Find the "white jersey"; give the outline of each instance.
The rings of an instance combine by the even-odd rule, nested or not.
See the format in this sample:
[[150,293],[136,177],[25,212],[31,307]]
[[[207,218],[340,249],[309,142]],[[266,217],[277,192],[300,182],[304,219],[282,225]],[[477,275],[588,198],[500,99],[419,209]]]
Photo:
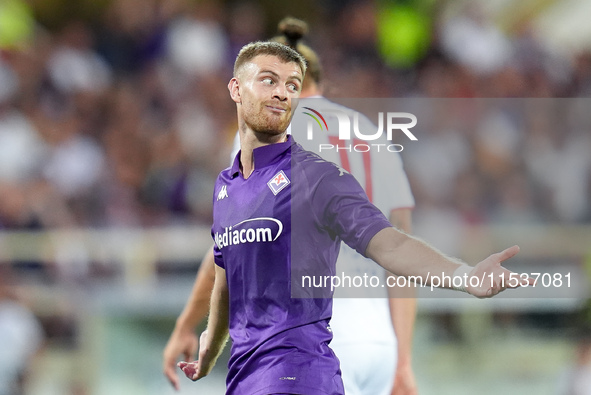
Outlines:
[[[370,390],[365,386],[361,393],[376,394],[391,387],[396,363],[396,339],[392,325],[386,288],[381,286],[385,281],[385,271],[374,262],[360,255],[342,242],[337,265],[337,275],[348,276],[353,279],[357,276],[377,277],[382,281],[378,287],[339,287],[335,289],[331,326],[334,336],[331,346],[341,362],[346,393],[358,393],[351,386],[356,384],[348,383],[352,378],[360,376],[351,369],[370,369],[369,373],[375,377],[377,366],[366,365],[362,366],[358,363],[359,355],[351,346],[363,345],[368,350],[382,350],[380,355],[370,359],[385,367],[383,377],[374,379],[382,384],[383,390]],[[339,125],[337,113],[348,114],[352,121],[355,111],[321,97],[301,98],[288,132],[293,134],[295,140],[308,150],[317,153],[325,159],[335,163],[353,175],[364,188],[371,202],[388,217],[391,211],[397,209],[414,207],[414,201],[399,153],[389,151],[384,148],[388,142],[384,140],[371,141],[375,145],[367,151],[360,145],[355,149],[355,141],[338,140]],[[366,117],[359,113],[358,124],[359,130],[376,131],[377,127]],[[232,160],[239,150],[239,138],[237,134],[234,144]],[[310,122],[314,128],[312,140],[308,134]],[[378,153],[376,148],[379,143],[381,148]],[[340,147],[331,149],[331,145]]]

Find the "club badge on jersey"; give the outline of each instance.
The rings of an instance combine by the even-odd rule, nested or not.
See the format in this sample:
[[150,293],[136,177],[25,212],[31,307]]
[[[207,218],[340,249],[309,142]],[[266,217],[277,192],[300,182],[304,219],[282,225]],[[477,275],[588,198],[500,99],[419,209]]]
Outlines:
[[282,170],[281,169],[267,184],[273,193],[275,195],[276,195],[282,190],[290,184],[290,181]]

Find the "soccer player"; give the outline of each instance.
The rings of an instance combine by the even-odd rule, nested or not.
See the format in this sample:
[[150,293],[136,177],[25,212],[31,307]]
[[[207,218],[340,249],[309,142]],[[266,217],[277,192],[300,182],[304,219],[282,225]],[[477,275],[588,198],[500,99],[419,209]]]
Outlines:
[[[414,293],[408,290],[390,287],[386,291],[382,290],[362,298],[336,297],[333,301],[333,312],[330,325],[334,336],[330,346],[335,352],[340,362],[345,391],[349,395],[373,394],[377,395],[416,394],[416,384],[411,364],[411,347],[416,308]],[[371,201],[387,215],[394,226],[409,233],[411,228],[411,212],[414,202],[399,155],[395,153],[374,154],[355,152],[346,153],[344,149],[339,155],[334,151],[320,154],[323,158],[346,166],[347,171],[372,189],[368,194],[372,197]],[[183,353],[187,361],[197,348],[196,327],[206,315],[214,276],[213,253],[208,253],[202,264],[191,297],[179,319],[164,352],[164,372],[174,386],[178,389],[178,378],[175,371],[176,358]],[[270,40],[283,43],[297,50],[307,61],[307,70],[300,98],[310,98],[309,105],[323,113],[327,110],[353,111],[322,98],[323,84],[322,67],[316,52],[300,41],[309,29],[304,21],[288,17],[278,23],[281,35]],[[342,242],[336,267],[384,276],[383,270],[369,260],[358,254]],[[240,148],[240,140],[237,134],[231,158],[235,157]],[[370,130],[375,130],[375,126],[363,116],[360,122]],[[388,178],[379,180],[378,170],[388,168]],[[306,106],[305,100],[300,100],[300,108]],[[313,146],[303,144],[304,148],[314,150]],[[365,363],[358,363],[361,355]],[[338,130],[332,126],[328,130]]]
[[237,56],[233,77],[228,85],[232,99],[236,101],[241,147],[232,167],[220,173],[215,187],[213,235],[215,242],[215,278],[207,330],[200,336],[199,359],[194,362],[180,362],[179,366],[189,378],[196,381],[209,373],[222,350],[229,334],[232,340],[227,387],[229,394],[344,394],[338,361],[328,344],[332,337],[329,325],[332,298],[292,298],[291,270],[304,273],[308,270],[323,268],[325,273],[334,273],[339,244],[342,240],[392,273],[419,278],[423,284],[442,283],[450,289],[452,282],[444,279],[473,277],[494,279],[474,286],[467,280],[463,289],[476,297],[490,297],[513,285],[500,281],[511,273],[499,264],[519,252],[517,245],[491,256],[472,267],[440,253],[425,243],[393,228],[380,211],[372,205],[354,177],[340,168],[303,149],[286,133],[306,70],[305,61],[297,52],[282,44],[257,42],[245,46]]
[[[411,364],[412,335],[416,313],[416,302],[414,288],[378,288],[364,287],[353,289],[337,288],[333,302],[333,312],[330,325],[334,334],[330,346],[339,359],[345,391],[349,395],[377,395],[416,394],[416,384]],[[281,35],[270,40],[285,44],[296,50],[306,59],[307,69],[298,106],[291,129],[296,140],[306,149],[317,153],[324,159],[338,164],[353,175],[364,187],[370,201],[384,213],[395,227],[408,233],[411,231],[411,211],[415,203],[398,153],[347,150],[343,145],[339,151],[335,149],[319,151],[319,144],[338,145],[338,120],[330,113],[347,113],[352,120],[356,111],[330,101],[323,97],[323,80],[321,63],[315,51],[300,41],[308,31],[307,23],[298,19],[289,17],[282,20],[278,25]],[[386,277],[386,273],[377,265],[341,242],[337,265],[338,272],[351,277],[357,274],[382,277]],[[305,113],[311,108],[324,115],[328,127],[311,140],[306,139],[306,129],[301,127],[309,118]],[[375,131],[377,127],[366,117],[357,112],[359,129]],[[238,135],[232,157],[236,155],[240,147]],[[386,145],[387,141],[373,141]],[[388,174],[383,174],[386,168]],[[298,122],[294,122],[299,115]]]

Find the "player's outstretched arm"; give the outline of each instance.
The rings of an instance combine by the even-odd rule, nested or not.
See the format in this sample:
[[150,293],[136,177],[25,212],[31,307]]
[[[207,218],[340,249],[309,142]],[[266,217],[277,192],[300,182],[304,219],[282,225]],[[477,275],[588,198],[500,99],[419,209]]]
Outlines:
[[[520,285],[511,283],[509,276],[511,272],[501,266],[501,262],[510,258],[519,252],[519,246],[513,246],[501,252],[490,256],[473,267],[468,266],[460,260],[446,256],[420,239],[403,233],[393,228],[385,228],[376,234],[371,240],[366,250],[366,255],[375,261],[387,270],[395,274],[410,277],[420,278],[421,284],[447,288],[452,288],[453,278],[458,276],[464,278],[464,284],[469,284],[472,277],[477,277],[482,280],[477,287],[467,286],[463,289],[474,296],[481,298],[490,297],[495,295],[507,288],[514,288]],[[527,279],[528,284],[533,286],[533,279]]]
[[201,334],[199,345],[199,356],[197,361],[191,362],[180,361],[178,365],[188,378],[194,381],[201,379],[211,372],[224,347],[228,337],[229,313],[229,297],[225,270],[217,265],[215,267],[215,282],[211,297],[210,312],[206,331]]
[[198,339],[195,331],[198,326],[206,316],[209,310],[211,293],[213,288],[215,275],[213,249],[212,247],[203,258],[190,295],[183,310],[177,319],[174,329],[163,352],[163,372],[171,384],[178,392],[179,388],[179,378],[177,372],[177,361],[180,355],[184,361],[190,361],[195,359],[198,347]]

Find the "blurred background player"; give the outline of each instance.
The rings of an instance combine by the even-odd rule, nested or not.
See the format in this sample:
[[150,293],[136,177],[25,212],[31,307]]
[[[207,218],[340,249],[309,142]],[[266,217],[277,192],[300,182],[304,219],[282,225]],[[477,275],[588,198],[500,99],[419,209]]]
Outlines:
[[[340,360],[346,394],[417,394],[417,389],[411,363],[412,334],[416,312],[416,303],[411,289],[387,288],[388,292],[381,289],[376,292],[368,289],[352,298],[344,291],[336,290],[331,325],[334,336],[331,346]],[[411,212],[414,202],[399,154],[387,152],[370,155],[370,162],[366,161],[368,153],[340,151],[340,155],[333,151],[321,153],[324,158],[342,166],[356,177],[362,185],[370,186],[371,190],[366,190],[372,201],[390,220],[393,225],[406,232],[411,231]],[[175,368],[176,359],[182,353],[187,360],[195,354],[197,347],[196,327],[207,314],[209,295],[213,286],[213,257],[210,252],[202,264],[189,300],[179,318],[164,352],[164,372],[174,386],[178,389],[178,379]],[[271,39],[290,46],[303,55],[309,65],[300,98],[299,110],[295,116],[300,116],[302,107],[310,106],[322,113],[335,109],[348,112],[353,112],[322,97],[323,89],[322,68],[317,54],[308,46],[299,41],[309,31],[306,22],[293,18],[286,18],[279,23],[280,36]],[[336,271],[349,274],[363,273],[385,277],[386,273],[373,262],[361,256],[342,243]],[[310,151],[317,151],[303,136],[298,138],[299,131],[293,130],[297,141]],[[376,129],[367,118],[362,117],[360,123],[370,130]],[[236,136],[232,159],[239,152],[239,140]],[[336,122],[335,118],[327,117],[327,122]],[[377,174],[384,169],[388,169],[387,174]],[[370,182],[370,179],[378,180],[382,182]],[[332,132],[339,129],[328,127]],[[329,135],[321,135],[327,140]]]

